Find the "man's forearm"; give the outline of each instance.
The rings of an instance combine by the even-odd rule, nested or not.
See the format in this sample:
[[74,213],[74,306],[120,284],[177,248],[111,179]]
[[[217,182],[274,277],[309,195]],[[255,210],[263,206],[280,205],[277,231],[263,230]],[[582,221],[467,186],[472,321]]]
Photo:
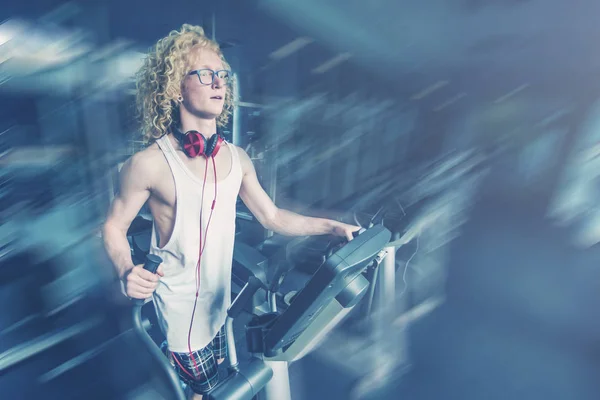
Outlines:
[[103,226],[103,239],[105,248],[117,272],[118,276],[122,279],[125,273],[134,266],[131,255],[131,251],[129,245],[126,235],[119,229],[108,224]]
[[266,224],[265,228],[273,231],[279,234],[287,236],[302,236],[317,235],[332,234],[334,229],[334,221],[328,219],[303,216],[287,210],[282,209],[278,209],[275,217]]

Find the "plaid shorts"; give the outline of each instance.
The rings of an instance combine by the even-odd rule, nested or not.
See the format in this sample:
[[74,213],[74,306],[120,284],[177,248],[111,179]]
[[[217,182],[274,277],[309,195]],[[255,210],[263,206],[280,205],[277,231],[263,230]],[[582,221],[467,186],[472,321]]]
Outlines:
[[168,358],[183,382],[191,388],[196,394],[205,394],[216,386],[219,381],[218,364],[216,360],[227,357],[227,344],[225,332],[225,327],[223,326],[211,342],[205,347],[191,353],[187,353],[168,352]]

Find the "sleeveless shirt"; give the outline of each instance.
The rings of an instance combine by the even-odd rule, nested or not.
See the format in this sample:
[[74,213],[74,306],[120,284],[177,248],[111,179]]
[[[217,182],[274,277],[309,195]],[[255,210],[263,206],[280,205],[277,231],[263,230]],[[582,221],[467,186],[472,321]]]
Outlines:
[[174,226],[170,239],[161,249],[156,224],[153,225],[150,253],[160,256],[163,260],[162,266],[164,273],[153,296],[156,311],[160,327],[167,340],[170,351],[184,353],[188,352],[188,335],[196,293],[196,268],[199,256],[200,236],[200,220],[202,224],[202,240],[206,240],[200,266],[200,289],[196,306],[190,340],[192,352],[198,350],[209,344],[225,322],[226,312],[231,300],[231,271],[235,233],[236,203],[242,180],[242,170],[237,149],[226,141],[225,144],[231,153],[232,162],[229,175],[217,182],[217,197],[208,232],[206,231],[215,190],[214,173],[209,171],[204,190],[204,199],[201,205],[203,180],[194,175],[177,154],[168,137],[164,136],[156,141],[167,161],[174,179],[176,194],[176,205]]

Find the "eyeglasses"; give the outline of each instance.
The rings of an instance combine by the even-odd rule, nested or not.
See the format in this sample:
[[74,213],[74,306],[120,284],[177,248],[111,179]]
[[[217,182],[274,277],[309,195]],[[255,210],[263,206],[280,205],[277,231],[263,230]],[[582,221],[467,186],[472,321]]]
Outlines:
[[214,71],[210,69],[201,69],[197,70],[189,71],[188,75],[197,75],[201,84],[206,85],[211,85],[214,81],[215,76],[224,81],[225,84],[229,83],[230,77],[232,72],[228,70],[222,70]]

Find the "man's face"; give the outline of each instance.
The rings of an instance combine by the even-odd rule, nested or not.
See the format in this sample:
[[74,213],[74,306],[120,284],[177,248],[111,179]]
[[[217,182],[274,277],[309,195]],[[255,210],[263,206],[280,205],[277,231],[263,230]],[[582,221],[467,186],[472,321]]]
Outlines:
[[215,118],[219,116],[223,109],[226,92],[226,86],[229,79],[224,71],[224,66],[222,60],[214,51],[207,49],[196,49],[193,53],[189,68],[187,72],[194,71],[199,71],[191,75],[187,74],[183,79],[181,87],[183,100],[181,106],[193,115],[203,118]]

